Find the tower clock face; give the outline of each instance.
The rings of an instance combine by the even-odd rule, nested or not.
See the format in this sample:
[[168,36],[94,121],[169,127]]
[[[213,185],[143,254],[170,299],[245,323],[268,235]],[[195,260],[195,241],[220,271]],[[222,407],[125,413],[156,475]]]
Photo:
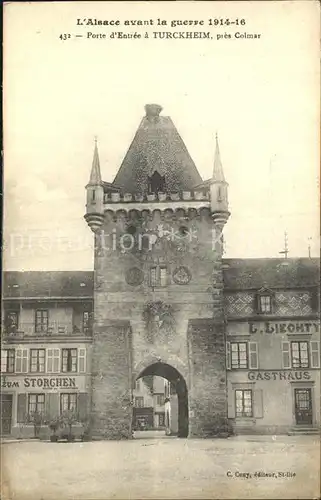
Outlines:
[[136,286],[141,285],[143,282],[144,278],[144,274],[142,270],[136,267],[133,267],[126,272],[126,281],[129,285]]
[[192,278],[191,273],[187,267],[183,266],[176,268],[173,273],[173,279],[175,283],[180,284],[186,284],[190,282],[191,278]]

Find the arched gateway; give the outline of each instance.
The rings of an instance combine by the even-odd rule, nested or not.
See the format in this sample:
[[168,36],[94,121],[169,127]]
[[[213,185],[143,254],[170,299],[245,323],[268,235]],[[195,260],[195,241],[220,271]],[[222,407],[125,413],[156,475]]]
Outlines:
[[[223,283],[221,233],[228,218],[227,185],[225,181],[217,143],[212,180],[203,182],[183,142],[170,118],[159,114],[162,107],[153,104],[145,106],[146,112],[113,183],[102,182],[96,143],[92,169],[87,189],[86,221],[95,234],[94,325],[93,329],[91,430],[93,437],[110,439],[131,438],[133,384],[142,373],[165,376],[176,385],[179,397],[180,435],[204,437],[225,434],[227,430],[227,409],[225,355],[225,326],[223,310]],[[156,170],[162,182],[153,193],[150,180]]]
[[188,395],[188,390],[186,382],[184,378],[176,368],[165,363],[157,362],[150,365],[144,369],[140,373],[137,378],[149,376],[149,375],[162,377],[168,380],[174,389],[177,396],[178,404],[178,437],[188,437],[189,429]]

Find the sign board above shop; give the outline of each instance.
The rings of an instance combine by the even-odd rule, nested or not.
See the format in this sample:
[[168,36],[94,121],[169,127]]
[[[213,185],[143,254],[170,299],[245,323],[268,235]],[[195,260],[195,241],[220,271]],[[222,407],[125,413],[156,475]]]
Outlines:
[[1,388],[21,388],[30,389],[34,388],[43,389],[78,389],[75,377],[25,377],[21,380],[13,377],[1,376]]
[[318,322],[302,321],[268,321],[264,322],[249,322],[249,333],[253,334],[257,333],[268,334],[300,334],[304,333],[311,334],[316,333],[320,331],[320,325]]

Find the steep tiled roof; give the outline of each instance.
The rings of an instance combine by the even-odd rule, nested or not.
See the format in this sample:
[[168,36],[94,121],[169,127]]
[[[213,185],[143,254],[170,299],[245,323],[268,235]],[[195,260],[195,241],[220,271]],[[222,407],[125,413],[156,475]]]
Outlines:
[[300,258],[287,259],[273,258],[263,258],[259,259],[224,259],[224,284],[226,288],[233,289],[258,289],[262,287],[273,288],[287,288],[296,287],[315,286],[319,285],[320,275],[320,263],[319,259]]
[[11,271],[3,272],[3,281],[2,292],[4,298],[23,297],[44,297],[48,298],[53,297],[93,297],[93,272],[79,271],[66,271],[64,272],[56,271],[49,272],[41,271],[21,272]]
[[[232,290],[268,288],[289,288],[318,286],[320,275],[320,259],[299,258],[295,259],[273,259],[264,258],[260,259],[223,259],[225,288]],[[41,298],[60,297],[64,298],[73,297],[93,297],[94,275],[92,271],[54,271],[50,272],[40,271],[23,272],[13,271],[3,272],[3,281],[2,292],[4,298],[32,297]]]
[[146,193],[148,189],[148,176],[151,176],[156,169],[161,176],[165,176],[166,192],[172,192],[184,190],[192,190],[194,186],[202,183],[202,179],[184,143],[170,117],[166,116],[158,116],[162,108],[157,105],[146,105],[146,115],[142,120],[126,155],[114,180],[114,184],[121,187],[124,192],[133,193]]

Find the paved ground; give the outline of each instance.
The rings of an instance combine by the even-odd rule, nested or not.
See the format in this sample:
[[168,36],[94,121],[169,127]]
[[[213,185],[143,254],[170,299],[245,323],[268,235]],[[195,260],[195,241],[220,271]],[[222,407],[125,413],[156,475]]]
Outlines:
[[[161,435],[139,433],[136,440],[78,443],[10,442],[2,444],[2,468],[3,500],[31,500],[107,499],[216,499],[315,499],[320,497],[319,477],[320,459],[319,436],[252,436],[213,440],[204,440],[165,438]],[[276,473],[275,477],[256,477],[254,472]],[[277,477],[279,473],[295,473],[295,477]],[[250,474],[246,476],[238,477],[239,473]]]

